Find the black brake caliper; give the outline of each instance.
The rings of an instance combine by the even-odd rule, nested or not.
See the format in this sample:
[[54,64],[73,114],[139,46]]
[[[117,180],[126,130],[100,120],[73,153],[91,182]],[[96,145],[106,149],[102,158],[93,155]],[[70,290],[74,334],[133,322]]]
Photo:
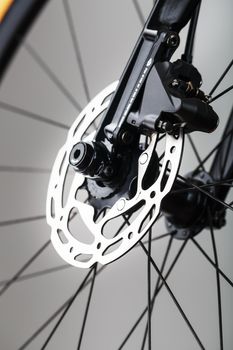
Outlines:
[[[170,94],[180,99],[181,103],[175,114],[177,124],[183,124],[185,132],[188,133],[195,131],[200,131],[209,133],[215,130],[218,125],[219,118],[208,102],[208,97],[200,88],[202,84],[202,79],[201,75],[195,67],[191,64],[189,64],[182,60],[178,59],[176,62],[165,62],[168,65],[166,73],[163,79],[166,86]],[[170,118],[167,112],[166,115],[161,119],[168,122],[171,121],[174,125],[174,113]]]
[[[190,173],[186,177],[187,183],[177,180],[174,184],[172,191],[165,197],[161,205],[161,209],[165,217],[168,230],[178,239],[185,239],[198,233],[205,227],[209,225],[206,220],[207,216],[207,207],[211,207],[212,201],[206,195],[194,188],[190,189],[193,183],[198,186],[208,185],[214,181],[206,172],[200,172],[195,174]],[[212,132],[211,120],[215,125],[215,129],[218,122],[218,117],[212,108],[208,103],[208,98],[200,88],[202,83],[202,78],[196,67],[181,60],[178,60],[173,63],[170,63],[164,80],[170,94],[182,100],[181,107],[175,115],[177,124],[183,122],[186,133],[194,131],[199,131]],[[167,114],[164,116],[165,124],[170,122],[171,133],[174,129],[172,126],[174,115],[172,117]],[[206,187],[206,191],[214,196],[214,187]],[[215,227],[219,226],[216,223]]]

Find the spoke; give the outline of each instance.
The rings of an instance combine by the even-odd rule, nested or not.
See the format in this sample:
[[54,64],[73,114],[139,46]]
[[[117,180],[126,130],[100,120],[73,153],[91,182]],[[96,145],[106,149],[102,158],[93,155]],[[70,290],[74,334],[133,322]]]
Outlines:
[[[147,312],[147,306],[146,306],[134,324],[125,338],[118,349],[118,350],[122,350],[125,345],[132,335],[137,328],[137,327],[140,323],[146,314]],[[188,240],[185,240],[182,245],[175,257],[173,261],[164,278],[166,281],[175,266],[178,260],[186,245]],[[153,298],[157,298],[156,297],[159,293],[161,290],[163,286],[163,283],[161,283],[157,290],[157,291],[153,296]]]
[[141,24],[143,27],[145,23],[145,19],[144,17],[141,9],[139,5],[138,0],[133,0],[133,3],[139,19],[141,23]]
[[211,96],[216,90],[226,75],[232,66],[233,64],[233,58],[232,60],[227,67],[223,73],[220,77],[218,81],[216,83],[212,89],[209,94]]
[[[194,143],[192,138],[190,134],[187,135],[192,148],[195,155],[199,163],[200,165],[201,163],[201,158]],[[205,170],[204,165],[202,163],[201,167],[204,172]]]
[[51,169],[41,168],[20,166],[16,166],[0,165],[0,172],[5,172],[22,173],[40,173],[44,174],[51,173]]
[[233,287],[233,283],[219,267],[217,267],[213,260],[212,260],[200,245],[194,238],[191,238],[192,241],[199,250],[203,255],[209,262],[219,273],[231,286],[232,287]]
[[[15,282],[21,282],[35,278],[46,275],[52,273],[60,271],[71,268],[73,266],[65,264],[63,265],[52,268],[46,269],[32,273],[28,274],[26,274],[18,278],[17,279]],[[0,281],[0,288],[3,284],[4,285],[10,281],[8,280],[2,280],[4,281]]]
[[97,268],[97,263],[94,267],[93,271],[93,275],[92,280],[88,297],[85,313],[82,326],[81,332],[78,345],[77,350],[80,350],[82,342],[83,336],[85,329],[88,313],[90,305],[91,300],[92,298],[94,285],[96,276]]
[[[0,291],[0,296],[14,283],[18,280],[24,271],[37,259],[50,244],[52,240],[48,240],[22,267],[13,277],[4,284],[2,289]],[[36,217],[32,217],[12,220],[0,222],[0,227],[23,223],[27,222],[32,221],[43,219],[46,217],[44,216],[38,216]],[[70,219],[71,221],[77,214],[77,212],[75,212]],[[22,275],[22,279],[24,278]]]
[[231,151],[232,148],[233,136],[232,134],[231,137],[228,143],[223,162],[222,161],[222,153],[219,155],[221,155],[220,159],[221,173],[221,178],[223,178],[227,176],[224,173],[226,169],[226,166],[229,160],[229,155]]
[[[148,249],[147,268],[147,282],[148,280],[147,287],[148,294],[147,296],[148,300],[147,309],[148,318],[147,322],[148,334],[148,350],[150,350],[152,349],[151,330],[151,317],[152,311],[151,306],[151,260],[150,262],[151,254],[151,245],[152,231],[150,228],[148,235],[149,240]],[[150,218],[151,220],[151,216],[150,214]]]
[[[154,268],[161,279],[163,283],[171,297],[174,303],[178,309],[181,315],[182,316],[193,335],[199,345],[201,349],[205,350],[205,349],[201,341],[190,322],[179,303],[166,281],[165,277],[161,274],[159,269],[154,260],[150,257],[151,263]],[[146,255],[148,255],[148,252],[144,245],[140,242],[140,244],[142,248]]]
[[[55,313],[50,316],[48,320],[47,320],[35,331],[31,337],[27,339],[24,343],[19,349],[19,350],[23,350],[25,349],[39,336],[50,324],[68,305],[71,301],[74,296],[72,296],[55,311]],[[91,283],[91,279],[88,280],[92,270],[90,270],[87,275],[82,282],[79,288],[79,293],[80,293]],[[106,267],[107,266],[103,266],[97,271],[97,275],[99,275]]]
[[[118,233],[114,236],[118,236],[117,235],[126,224],[129,226],[130,226],[130,220],[129,222],[130,217],[134,214],[130,214],[132,215],[128,215],[128,218],[126,215],[122,215],[122,216],[124,219],[124,223],[123,223],[118,231]],[[151,238],[151,242],[153,242],[167,237],[172,235],[172,233],[166,233],[164,234],[163,234],[153,238]],[[163,213],[162,215],[161,213],[157,219],[157,223],[163,216]],[[148,244],[149,242],[149,240],[145,241],[144,240],[143,244]],[[138,244],[133,247],[135,248],[139,247],[139,246]],[[149,231],[150,229],[144,234],[146,235]]]
[[[199,185],[200,188],[208,188],[214,186],[220,186],[218,185],[224,186],[228,186],[232,187],[231,181],[232,183],[233,181],[233,179],[224,179],[226,180],[217,181],[215,182],[202,185]],[[189,187],[187,188],[176,190],[171,191],[170,193],[175,193],[184,192],[192,190],[197,191],[195,190],[199,190],[195,187]],[[231,205],[230,203],[229,205]]]
[[165,138],[166,134],[167,133],[163,133],[160,137],[158,132],[158,138],[156,142],[160,142],[161,140]]
[[232,135],[233,131],[233,128],[231,128],[224,136],[224,138],[220,140],[217,144],[207,155],[200,163],[194,171],[195,172],[197,172],[200,168],[201,167],[206,163],[206,162],[214,153],[216,151],[220,148],[229,136]]
[[40,334],[43,330],[47,328],[50,324],[67,306],[72,299],[73,298],[69,298],[55,313],[51,315],[38,330],[17,350],[23,350],[27,348]]
[[224,206],[224,207],[229,209],[233,211],[233,208],[228,204],[223,201],[212,195],[208,192],[203,189],[199,186],[191,182],[180,175],[178,175],[179,178],[187,183],[187,184],[191,185],[199,191],[203,193],[207,196],[210,197],[210,198]]
[[[164,258],[161,265],[161,268],[160,271],[162,275],[167,261],[173,240],[173,236],[172,238],[171,236],[167,246],[165,253]],[[157,295],[160,282],[160,276],[158,276],[152,299],[151,302],[151,311],[153,311],[154,306]],[[148,326],[146,325],[145,331],[144,333],[142,345],[141,350],[144,350],[147,336],[148,330]]]
[[44,244],[43,244],[41,248],[27,261],[13,277],[6,283],[0,291],[0,296],[2,296],[8,289],[20,276],[44,251],[50,244],[51,241],[49,240]]
[[[172,235],[171,233],[164,233],[166,234],[162,234],[158,236],[151,239],[151,243],[152,242],[168,237]],[[147,241],[143,241],[143,244],[148,244],[149,242],[149,240],[145,240]],[[138,247],[138,245],[134,246],[137,247]]]
[[146,314],[147,312],[147,306],[140,315],[138,319],[136,321],[131,329],[123,341],[118,349],[118,350],[122,350],[125,345],[132,335]]
[[119,228],[114,236],[115,237],[120,233],[123,228],[127,225],[129,226],[130,224],[129,220],[133,214],[131,214],[127,216],[123,215],[124,221],[121,225],[120,228]]
[[29,217],[16,219],[1,221],[0,223],[0,227],[10,226],[13,225],[17,224],[21,224],[34,221],[43,220],[47,217],[44,215],[37,215],[39,216],[35,216]]
[[164,151],[158,159],[158,163],[159,162],[164,158],[165,155],[165,152]]
[[219,268],[218,257],[215,239],[214,235],[214,231],[213,226],[211,214],[209,208],[208,213],[208,217],[210,229],[211,238],[213,247],[214,256],[216,268],[216,276],[217,290],[218,304],[218,308],[219,328],[219,332],[220,346],[220,350],[223,350],[223,333],[222,314],[221,294],[220,275],[218,269]]
[[215,101],[227,93],[233,89],[233,85],[232,85],[226,89],[214,97],[210,99],[209,103],[211,103]]
[[39,66],[56,86],[78,111],[81,111],[82,109],[81,105],[80,105],[67,89],[59,79],[53,72],[41,57],[33,48],[29,43],[23,42],[23,44],[22,44],[28,53]]
[[37,114],[18,107],[12,105],[4,102],[0,101],[0,108],[14,113],[33,120],[51,125],[57,127],[68,130],[69,128],[70,127],[64,124],[48,118]]
[[88,86],[83,62],[81,54],[75,29],[74,24],[72,17],[71,11],[68,0],[63,0],[64,10],[65,8],[65,13],[68,24],[73,46],[75,52],[78,65],[80,69],[83,84],[86,96],[88,103],[90,100],[90,94]]
[[82,283],[79,287],[74,295],[71,299],[69,299],[68,303],[65,309],[54,327],[43,345],[41,349],[42,350],[44,350],[47,346],[49,342],[55,333],[58,328],[60,324],[63,320],[70,308],[78,295],[83,288],[86,282],[93,270],[93,267],[88,273]]

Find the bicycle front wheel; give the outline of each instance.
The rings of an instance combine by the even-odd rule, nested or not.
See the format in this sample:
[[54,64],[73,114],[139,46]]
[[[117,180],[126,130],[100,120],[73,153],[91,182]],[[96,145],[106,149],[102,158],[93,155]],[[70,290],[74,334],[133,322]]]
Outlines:
[[[1,113],[0,158],[1,194],[1,231],[2,243],[0,247],[1,267],[1,344],[4,349],[77,349],[133,349],[149,347],[147,328],[148,284],[151,289],[151,298],[156,295],[151,324],[153,348],[164,349],[231,349],[233,342],[231,328],[233,311],[232,292],[232,236],[230,228],[232,221],[231,208],[227,213],[227,225],[214,233],[217,249],[217,261],[210,229],[203,230],[194,240],[177,241],[169,234],[162,218],[154,226],[152,236],[152,257],[161,270],[163,276],[169,275],[166,281],[182,308],[182,312],[155,271],[149,284],[147,268],[147,257],[141,248],[137,246],[115,263],[97,268],[95,281],[92,277],[94,272],[72,268],[61,260],[50,244],[50,230],[45,221],[45,203],[50,171],[58,150],[65,141],[68,129],[86,104],[103,88],[119,78],[152,5],[151,1],[112,0],[86,1],[50,0],[22,44],[2,82],[0,103]],[[229,27],[232,5],[230,1],[225,0],[221,3],[209,0],[202,4],[196,39],[194,63],[202,74],[204,91],[209,92],[232,58],[231,35]],[[220,117],[220,126],[214,135],[203,135],[199,133],[193,136],[194,145],[186,139],[184,154],[180,172],[182,176],[195,169],[218,144],[232,107],[232,96],[230,92],[215,101],[214,107]],[[232,72],[229,72],[219,88],[219,93],[232,84]],[[184,48],[186,30],[181,35],[181,45],[176,54],[179,58]],[[203,164],[208,171],[211,166],[211,157]],[[87,235],[85,226],[79,221],[79,230]],[[221,37],[215,24],[221,22]],[[220,271],[220,282],[216,282],[216,271]],[[226,202],[231,203],[231,192]],[[146,235],[143,241],[148,244]],[[228,152],[228,160],[232,154]]]

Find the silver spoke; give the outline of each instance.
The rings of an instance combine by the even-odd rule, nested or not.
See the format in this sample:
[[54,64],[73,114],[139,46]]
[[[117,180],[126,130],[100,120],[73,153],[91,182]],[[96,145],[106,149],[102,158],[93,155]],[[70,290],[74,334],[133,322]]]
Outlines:
[[[154,260],[150,257],[150,259],[151,263],[156,271],[160,277],[167,290],[179,311],[193,335],[199,345],[200,348],[204,350],[206,350],[205,349],[199,337],[191,324],[184,311],[180,305],[177,299],[166,281],[166,280],[161,273],[157,265]],[[141,246],[146,255],[148,255],[148,251],[147,250],[141,242]]]
[[7,111],[12,112],[15,114],[17,114],[23,117],[29,118],[29,119],[44,123],[50,125],[67,130],[69,129],[69,126],[62,123],[55,121],[57,120],[50,119],[48,118],[26,110],[12,105],[4,102],[0,101],[0,108]]
[[81,105],[80,105],[60,80],[53,72],[42,58],[34,48],[28,43],[24,42],[23,45],[26,50],[28,53],[32,58],[39,66],[45,73],[55,85],[78,111],[81,111],[82,109]]
[[223,333],[222,314],[222,309],[221,294],[220,275],[218,268],[219,268],[218,257],[216,245],[212,220],[210,209],[208,211],[208,219],[210,227],[210,231],[213,248],[215,262],[216,268],[216,278],[217,288],[218,308],[219,328],[220,349],[221,350],[223,350],[224,346],[223,345]]
[[66,17],[69,28],[70,33],[77,61],[79,69],[80,69],[82,80],[86,96],[88,103],[90,100],[90,93],[88,85],[85,71],[80,49],[74,25],[74,20],[73,22],[70,6],[68,0],[63,0],[63,3]]

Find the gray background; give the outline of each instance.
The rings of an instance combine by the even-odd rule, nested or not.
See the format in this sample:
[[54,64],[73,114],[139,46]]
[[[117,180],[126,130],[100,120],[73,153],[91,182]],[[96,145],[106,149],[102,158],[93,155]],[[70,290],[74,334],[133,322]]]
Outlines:
[[[0,221],[44,215],[49,174],[45,169],[51,169],[58,150],[65,141],[67,130],[40,122],[0,109],[0,165],[5,165],[42,168],[45,172],[36,173],[0,171]],[[91,97],[120,76],[142,27],[132,0],[77,0],[70,3]],[[116,350],[135,320],[146,305],[147,292],[146,283],[146,260],[140,248],[136,248],[127,255],[107,267],[97,278],[82,349]],[[66,299],[72,295],[87,272],[70,267],[62,271],[13,284],[0,300],[0,348],[4,350],[16,350]],[[214,270],[193,245],[189,242],[168,282],[207,349],[219,349],[217,314],[216,277]],[[46,75],[22,46],[0,89],[0,100],[71,126],[79,112]],[[34,48],[80,104],[83,108],[87,102],[75,56],[62,2],[58,0],[52,0],[27,37],[27,41]],[[203,89],[208,92],[232,57],[232,32],[231,23],[233,4],[231,0],[205,0],[202,7],[196,42],[194,63],[203,75]],[[8,279],[49,239],[50,230],[44,219],[37,221],[0,228],[0,280]],[[158,298],[153,316],[153,349],[165,350],[172,349],[200,349],[167,293],[164,288]],[[87,288],[77,300],[49,345],[47,349],[76,349],[88,291]],[[194,135],[202,158],[219,139],[223,127],[232,105],[232,92],[214,105],[221,118],[219,129],[214,135]],[[232,215],[228,215],[229,226],[216,233],[220,266],[231,279],[233,278],[232,263]],[[232,329],[233,305],[232,288],[222,279],[224,337],[225,349],[232,349],[233,341]],[[63,265],[62,261],[50,245],[24,274]],[[184,174],[194,168],[197,161],[187,141],[181,170]],[[124,349],[139,349],[146,320],[145,318]],[[159,265],[167,244],[167,239],[153,244],[153,257]],[[213,254],[209,232],[205,230],[199,235],[198,240],[213,259]],[[40,349],[54,322],[29,346],[29,350]],[[140,5],[145,17],[153,5],[151,0],[141,0]],[[169,261],[171,262],[182,242],[174,241]],[[166,232],[162,221],[154,230],[154,236]],[[232,84],[232,72],[224,81],[220,90]],[[183,53],[181,46],[175,57]],[[153,274],[153,285],[157,278]]]

